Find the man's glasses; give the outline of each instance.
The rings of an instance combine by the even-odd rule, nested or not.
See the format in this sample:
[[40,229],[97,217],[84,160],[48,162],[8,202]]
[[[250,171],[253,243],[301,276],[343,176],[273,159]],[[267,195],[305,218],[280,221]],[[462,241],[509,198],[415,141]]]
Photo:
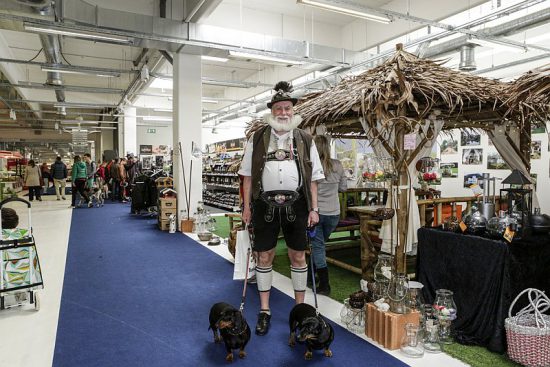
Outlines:
[[283,111],[287,112],[291,112],[293,108],[293,106],[276,106],[272,108],[276,112],[283,112]]

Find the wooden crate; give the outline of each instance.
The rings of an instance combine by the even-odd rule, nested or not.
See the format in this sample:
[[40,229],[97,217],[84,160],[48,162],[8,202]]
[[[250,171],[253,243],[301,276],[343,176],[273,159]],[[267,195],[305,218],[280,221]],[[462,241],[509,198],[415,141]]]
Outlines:
[[157,188],[161,189],[162,188],[172,188],[173,186],[173,179],[170,177],[160,177],[159,179],[158,177],[155,181]]
[[399,348],[404,334],[404,327],[406,323],[412,323],[418,325],[420,318],[420,313],[416,311],[406,314],[398,314],[391,312],[385,312],[379,311],[373,303],[368,303],[366,310],[366,335],[386,348],[392,350]]

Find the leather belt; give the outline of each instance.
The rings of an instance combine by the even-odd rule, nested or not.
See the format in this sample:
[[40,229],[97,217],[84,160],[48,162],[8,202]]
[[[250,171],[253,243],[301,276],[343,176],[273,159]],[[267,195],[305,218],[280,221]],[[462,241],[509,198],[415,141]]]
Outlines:
[[290,151],[285,150],[281,149],[275,150],[277,151],[267,153],[266,161],[276,161],[291,160],[293,159]]
[[277,190],[273,191],[267,191],[260,194],[261,199],[269,205],[276,207],[287,207],[291,205],[300,198],[300,193],[296,191],[284,190]]

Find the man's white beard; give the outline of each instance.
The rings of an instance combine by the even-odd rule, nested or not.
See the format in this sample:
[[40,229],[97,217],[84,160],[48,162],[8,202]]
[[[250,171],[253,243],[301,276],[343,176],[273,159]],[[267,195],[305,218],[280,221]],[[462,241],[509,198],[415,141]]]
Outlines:
[[302,117],[298,115],[294,115],[289,119],[284,119],[287,120],[283,122],[279,122],[279,119],[274,116],[270,113],[264,114],[263,120],[269,125],[277,132],[286,131],[290,131],[299,126],[302,121]]

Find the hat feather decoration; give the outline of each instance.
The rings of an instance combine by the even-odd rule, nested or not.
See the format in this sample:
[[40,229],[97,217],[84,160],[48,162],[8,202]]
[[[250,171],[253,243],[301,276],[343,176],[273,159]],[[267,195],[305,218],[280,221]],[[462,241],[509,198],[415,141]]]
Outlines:
[[282,91],[284,93],[290,93],[293,91],[293,87],[292,86],[289,82],[285,81],[281,81],[277,83],[274,88],[275,92],[278,93]]

